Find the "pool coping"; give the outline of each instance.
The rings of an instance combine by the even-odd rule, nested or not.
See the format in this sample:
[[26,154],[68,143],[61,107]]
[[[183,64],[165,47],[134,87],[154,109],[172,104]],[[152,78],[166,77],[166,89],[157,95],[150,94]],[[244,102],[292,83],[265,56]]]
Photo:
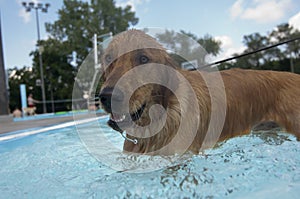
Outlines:
[[84,124],[90,122],[96,121],[100,119],[103,119],[107,117],[107,115],[103,115],[97,117],[87,118],[75,120],[64,122],[54,124],[46,126],[44,126],[29,128],[21,130],[14,131],[1,134],[0,135],[0,143],[4,141],[7,141],[24,137],[41,133],[58,129],[63,128],[79,125]]

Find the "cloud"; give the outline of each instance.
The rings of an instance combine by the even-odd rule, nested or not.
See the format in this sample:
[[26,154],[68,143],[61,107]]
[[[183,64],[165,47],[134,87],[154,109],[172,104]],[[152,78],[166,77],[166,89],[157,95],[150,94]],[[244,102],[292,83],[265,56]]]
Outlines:
[[[20,7],[19,12],[18,12],[20,17],[22,18],[24,23],[29,23],[31,20],[31,12],[26,12],[26,9],[23,7],[22,2],[21,0],[16,0],[17,4],[21,6]],[[29,2],[34,2],[35,4],[41,2],[38,0],[32,0]]]
[[214,38],[218,41],[221,41],[221,51],[219,55],[213,58],[212,57],[213,61],[219,61],[224,59],[229,58],[233,56],[233,54],[240,54],[247,48],[244,46],[239,46],[234,43],[231,37],[227,36],[228,35],[224,35],[222,36],[217,36]]
[[296,29],[298,29],[300,32],[300,12],[298,12],[298,13],[289,19],[288,23]]
[[255,21],[255,22],[260,23],[265,23],[274,22],[279,20],[283,18],[292,6],[292,1],[290,0],[251,0],[250,3],[243,0],[238,0],[231,6],[230,10],[230,14],[233,19],[237,18]]
[[27,11],[25,9],[21,9],[20,11],[19,9],[19,16],[22,18],[24,23],[29,23],[31,20],[31,16],[29,12],[25,12]]
[[232,6],[230,9],[230,14],[232,18],[236,18],[242,14],[243,12],[242,3],[243,5],[243,0],[237,0]]
[[135,11],[136,11],[136,7],[141,4],[146,3],[147,3],[151,0],[117,0],[116,2],[116,6],[121,7],[131,6],[132,10]]

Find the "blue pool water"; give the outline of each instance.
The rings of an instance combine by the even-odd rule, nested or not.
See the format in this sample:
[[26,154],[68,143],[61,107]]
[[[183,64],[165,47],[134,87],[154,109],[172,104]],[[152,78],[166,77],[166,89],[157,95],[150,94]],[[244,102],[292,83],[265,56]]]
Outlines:
[[[190,156],[175,165],[148,172],[135,172],[117,171],[112,169],[89,152],[78,134],[78,128],[73,125],[24,137],[16,138],[0,142],[0,198],[273,198],[299,198],[300,192],[300,144],[295,137],[281,132],[270,132],[262,134],[253,134],[228,140],[213,149],[206,150],[203,154]],[[104,129],[103,133],[117,146],[121,147],[123,140],[121,136],[105,126],[106,117],[96,121],[82,124],[83,128],[91,132],[96,131],[100,123]],[[152,160],[150,164],[159,164],[166,159],[163,157],[135,157],[128,155],[123,155],[124,160],[129,160],[139,166],[139,161]],[[106,154],[110,159],[121,158],[115,152],[107,150]]]

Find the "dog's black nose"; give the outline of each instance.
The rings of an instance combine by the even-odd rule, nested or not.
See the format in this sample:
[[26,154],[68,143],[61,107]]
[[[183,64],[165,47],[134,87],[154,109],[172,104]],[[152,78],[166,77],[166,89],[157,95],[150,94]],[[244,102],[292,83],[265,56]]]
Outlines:
[[105,87],[105,88],[101,90],[99,97],[104,109],[108,112],[111,112],[111,98],[113,90],[113,88],[109,87]]
[[112,109],[111,107],[112,101],[116,102],[117,103],[122,102],[124,97],[123,93],[119,89],[110,87],[106,87],[101,90],[99,97],[104,109],[108,112],[112,113]]

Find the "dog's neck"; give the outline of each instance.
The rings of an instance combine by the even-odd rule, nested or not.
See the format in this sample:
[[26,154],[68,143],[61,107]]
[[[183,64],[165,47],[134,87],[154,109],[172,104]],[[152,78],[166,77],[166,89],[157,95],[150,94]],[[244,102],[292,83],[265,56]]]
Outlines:
[[[201,118],[201,122],[199,117],[195,117],[195,115],[199,115],[199,113],[194,112],[200,109],[195,108],[195,104],[198,104],[198,100],[196,98],[194,103],[190,103],[192,97],[194,99],[193,93],[188,92],[186,90],[188,82],[181,82],[178,87],[175,93],[168,93],[169,96],[165,97],[164,105],[166,112],[166,120],[157,119],[155,122],[157,123],[156,129],[152,127],[152,131],[157,131],[158,128],[160,132],[149,132],[154,136],[150,136],[145,138],[139,138],[128,135],[127,136],[132,139],[137,139],[139,143],[135,144],[129,141],[125,141],[124,146],[124,151],[138,153],[153,155],[161,154],[164,155],[174,154],[176,153],[181,154],[187,150],[191,150],[196,153],[198,152],[196,148],[201,148],[198,146],[194,146],[193,139],[202,139],[202,136],[197,135],[198,125],[202,125],[199,123],[207,123],[203,121],[207,118]],[[165,122],[162,124],[160,123]]]

